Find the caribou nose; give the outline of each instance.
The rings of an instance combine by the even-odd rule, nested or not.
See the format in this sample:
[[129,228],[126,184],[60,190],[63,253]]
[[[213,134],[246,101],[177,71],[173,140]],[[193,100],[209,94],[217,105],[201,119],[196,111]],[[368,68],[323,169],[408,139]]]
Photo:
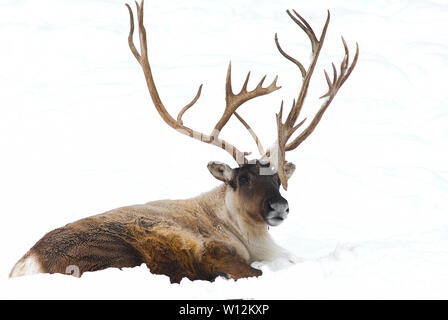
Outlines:
[[281,199],[283,200],[268,201],[268,203],[270,210],[267,215],[266,217],[266,221],[269,225],[274,226],[276,226],[282,223],[286,218],[289,212],[289,207],[288,203],[285,199]]
[[277,201],[275,202],[269,202],[269,205],[272,210],[277,212],[280,213],[284,213],[288,214],[289,212],[289,206],[287,201]]

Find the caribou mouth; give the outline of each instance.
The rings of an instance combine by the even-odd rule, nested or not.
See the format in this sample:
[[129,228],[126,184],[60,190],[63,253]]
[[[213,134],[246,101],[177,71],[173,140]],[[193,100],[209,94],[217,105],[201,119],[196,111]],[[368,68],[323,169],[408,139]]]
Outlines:
[[286,217],[283,216],[274,211],[269,213],[268,216],[265,220],[268,225],[273,226],[277,226],[281,224],[285,219]]

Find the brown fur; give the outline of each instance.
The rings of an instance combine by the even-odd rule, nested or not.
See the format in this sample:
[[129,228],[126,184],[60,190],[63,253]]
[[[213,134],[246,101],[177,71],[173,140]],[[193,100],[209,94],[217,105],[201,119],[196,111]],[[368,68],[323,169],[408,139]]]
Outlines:
[[[165,200],[115,209],[105,213],[82,219],[50,232],[37,242],[18,263],[23,263],[27,257],[34,257],[40,265],[40,271],[50,273],[67,273],[68,266],[76,266],[81,274],[87,271],[95,271],[111,267],[120,268],[137,266],[143,263],[147,265],[152,273],[168,275],[172,282],[180,282],[182,278],[212,280],[218,276],[223,275],[237,279],[242,277],[259,276],[262,272],[249,266],[252,261],[266,259],[273,247],[267,234],[268,229],[260,212],[264,204],[263,198],[268,196],[262,186],[273,187],[265,181],[275,180],[275,177],[266,178],[247,186],[239,186],[237,180],[242,172],[235,172],[234,180],[198,197],[186,200]],[[11,275],[15,275],[14,268]]]

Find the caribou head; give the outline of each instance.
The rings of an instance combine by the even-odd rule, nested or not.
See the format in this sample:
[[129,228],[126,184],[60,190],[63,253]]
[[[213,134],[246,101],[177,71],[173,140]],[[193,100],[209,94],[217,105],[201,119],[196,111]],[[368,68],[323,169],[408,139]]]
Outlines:
[[[226,164],[218,162],[209,162],[208,168],[214,177],[219,180],[224,182],[228,187],[226,199],[229,207],[236,208],[252,223],[260,223],[264,222],[271,226],[276,226],[280,224],[287,218],[289,211],[289,206],[287,200],[281,196],[279,189],[281,184],[278,174],[273,171],[269,163],[264,163],[257,160],[253,162],[233,169]],[[293,174],[295,167],[292,163],[286,163],[286,173],[288,178]]]

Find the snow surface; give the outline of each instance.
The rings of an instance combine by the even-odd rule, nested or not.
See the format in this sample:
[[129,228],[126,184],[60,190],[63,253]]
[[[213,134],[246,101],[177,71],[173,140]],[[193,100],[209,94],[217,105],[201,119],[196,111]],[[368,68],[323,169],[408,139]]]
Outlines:
[[[24,1],[6,0],[0,1],[0,109],[0,211],[3,218],[0,228],[2,258],[0,265],[0,299],[22,298],[187,299],[255,298],[278,299],[448,299],[448,115],[446,75],[448,64],[448,1],[444,0],[236,1],[164,1],[146,0],[145,13],[151,62],[161,96],[173,115],[193,97],[199,85],[204,82],[202,98],[184,117],[184,122],[201,131],[210,132],[224,106],[224,83],[227,64],[232,60],[234,89],[240,87],[248,70],[252,70],[251,85],[267,73],[267,82],[278,74],[281,90],[248,103],[240,110],[267,146],[274,141],[275,115],[283,98],[288,106],[297,95],[300,79],[298,69],[278,53],[272,37],[276,31],[285,50],[305,63],[310,57],[309,41],[285,13],[286,8],[296,8],[319,33],[330,8],[331,22],[303,113],[310,118],[320,105],[317,97],[327,90],[322,68],[330,70],[332,61],[339,63],[344,55],[340,35],[344,36],[353,54],[358,41],[361,50],[358,65],[333,102],[314,134],[287,158],[298,166],[286,193],[292,211],[287,221],[271,231],[277,242],[302,260],[291,267],[279,261],[262,265],[263,277],[236,281],[220,279],[213,283],[184,280],[179,284],[170,284],[166,276],[152,275],[145,266],[122,270],[112,269],[86,274],[80,279],[61,275],[38,275],[8,280],[9,271],[18,259],[47,232],[72,221],[113,208],[165,198],[190,198],[219,184],[208,172],[205,165],[209,160],[234,161],[224,152],[180,135],[161,121],[150,100],[141,70],[127,47],[128,13],[121,0]],[[249,135],[234,119],[222,134],[245,150],[257,151]]]

